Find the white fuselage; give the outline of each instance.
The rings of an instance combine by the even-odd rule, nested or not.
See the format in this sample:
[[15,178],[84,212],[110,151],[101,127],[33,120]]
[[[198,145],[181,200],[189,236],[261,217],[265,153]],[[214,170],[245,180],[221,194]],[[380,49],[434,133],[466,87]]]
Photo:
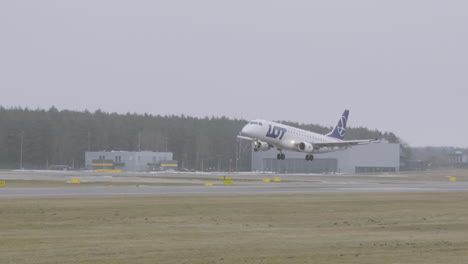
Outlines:
[[255,140],[265,142],[281,150],[285,150],[309,153],[323,153],[345,149],[347,147],[328,147],[317,149],[313,148],[308,150],[300,151],[299,145],[302,141],[313,145],[315,143],[339,142],[341,140],[324,135],[289,126],[278,123],[265,120],[258,119],[250,121],[246,126],[244,126],[241,132],[242,136],[250,137]]

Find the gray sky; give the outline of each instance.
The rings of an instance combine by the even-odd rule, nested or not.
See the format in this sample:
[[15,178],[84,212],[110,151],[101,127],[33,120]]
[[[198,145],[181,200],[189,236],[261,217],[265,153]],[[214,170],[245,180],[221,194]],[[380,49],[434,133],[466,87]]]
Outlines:
[[426,0],[382,1],[202,1],[83,1],[33,1],[8,0],[0,2],[0,105],[7,106],[38,107],[48,109],[52,104],[61,109],[120,112],[163,114],[185,114],[195,116],[227,116],[232,118],[285,120],[334,126],[345,107],[351,110],[349,125],[394,132],[412,146],[445,145],[468,147],[468,113],[466,105],[468,94],[468,1],[430,1]]

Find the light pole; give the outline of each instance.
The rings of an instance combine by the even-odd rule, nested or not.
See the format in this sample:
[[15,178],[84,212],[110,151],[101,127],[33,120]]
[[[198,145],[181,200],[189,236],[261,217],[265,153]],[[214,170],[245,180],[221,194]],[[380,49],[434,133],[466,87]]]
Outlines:
[[139,131],[138,134],[138,150],[140,153],[141,149],[141,131]]
[[87,139],[87,148],[89,153],[91,150],[91,145],[90,141],[91,137],[91,133],[89,129],[88,128]]
[[21,135],[20,151],[20,170],[24,169],[23,168],[23,147],[24,135],[24,131],[21,131],[20,135]]

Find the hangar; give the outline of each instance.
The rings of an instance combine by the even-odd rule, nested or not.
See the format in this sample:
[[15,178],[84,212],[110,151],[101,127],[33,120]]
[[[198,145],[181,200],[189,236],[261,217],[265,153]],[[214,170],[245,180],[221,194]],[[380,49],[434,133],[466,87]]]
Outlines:
[[270,171],[280,173],[348,173],[352,174],[356,173],[375,172],[395,172],[399,171],[400,165],[400,144],[395,144],[384,141],[379,141],[368,145],[354,146],[346,150],[314,155],[315,159],[312,161],[305,161],[305,153],[297,152],[282,151],[286,154],[286,160],[276,160],[277,151],[273,150],[258,152],[252,151],[252,171]]
[[103,151],[99,152],[85,152],[85,165],[87,169],[94,169],[119,170],[133,172],[138,172],[173,169],[176,170],[178,166],[177,161],[173,160],[173,152],[163,152],[141,151],[137,152],[129,151]]

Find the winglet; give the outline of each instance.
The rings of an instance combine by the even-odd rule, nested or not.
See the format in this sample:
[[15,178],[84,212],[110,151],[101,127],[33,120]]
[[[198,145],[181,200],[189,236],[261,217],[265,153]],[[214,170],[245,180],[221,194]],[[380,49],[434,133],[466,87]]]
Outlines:
[[347,122],[349,113],[349,110],[345,110],[337,124],[331,132],[327,134],[326,135],[330,137],[338,139],[343,140],[345,135]]

